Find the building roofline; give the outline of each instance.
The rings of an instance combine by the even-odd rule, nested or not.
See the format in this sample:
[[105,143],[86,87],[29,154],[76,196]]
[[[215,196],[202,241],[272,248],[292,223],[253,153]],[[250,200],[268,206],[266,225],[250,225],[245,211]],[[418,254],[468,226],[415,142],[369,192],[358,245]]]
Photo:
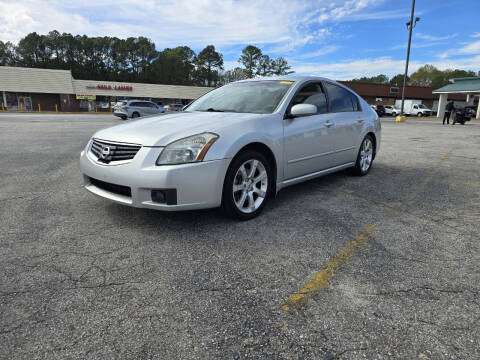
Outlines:
[[71,75],[71,70],[59,69],[38,68],[26,67],[6,66],[1,65],[0,68],[12,69],[16,71],[18,70],[23,71],[36,71],[55,72],[63,72],[70,73]]
[[480,76],[475,76],[477,77],[470,77],[454,78],[448,80],[455,82],[456,81],[476,80],[480,80]]

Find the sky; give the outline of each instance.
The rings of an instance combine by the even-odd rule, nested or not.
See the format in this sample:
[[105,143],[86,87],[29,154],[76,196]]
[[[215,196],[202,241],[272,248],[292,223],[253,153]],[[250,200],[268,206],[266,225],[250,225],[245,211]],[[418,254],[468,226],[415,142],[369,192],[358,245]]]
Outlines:
[[[43,0],[0,0],[0,40],[16,42],[30,32],[45,34],[51,30],[93,36],[145,36],[154,41],[158,49],[186,45],[198,52],[211,43],[223,54],[226,70],[239,66],[237,61],[242,49],[250,44],[260,47],[264,53],[274,57],[285,56],[295,73],[317,75],[340,80],[383,74],[390,76],[404,72],[408,32],[405,22],[409,20],[411,0],[170,0]],[[460,69],[480,71],[480,29],[478,17],[480,13],[480,0],[417,0],[415,14],[421,18],[414,29],[410,62],[410,73],[426,63],[432,64],[441,69]]]

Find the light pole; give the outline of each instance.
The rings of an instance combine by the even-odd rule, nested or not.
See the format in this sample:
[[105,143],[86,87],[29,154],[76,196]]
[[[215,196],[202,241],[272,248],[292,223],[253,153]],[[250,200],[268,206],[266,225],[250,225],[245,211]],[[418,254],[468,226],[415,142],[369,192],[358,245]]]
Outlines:
[[409,35],[407,51],[406,63],[405,70],[403,85],[402,92],[402,96],[401,109],[400,116],[403,116],[404,106],[405,94],[405,90],[407,79],[408,73],[408,69],[410,53],[411,43],[412,31],[416,24],[421,19],[418,17],[414,18],[415,0],[412,0],[411,14],[410,21],[406,23],[407,27],[409,30]]

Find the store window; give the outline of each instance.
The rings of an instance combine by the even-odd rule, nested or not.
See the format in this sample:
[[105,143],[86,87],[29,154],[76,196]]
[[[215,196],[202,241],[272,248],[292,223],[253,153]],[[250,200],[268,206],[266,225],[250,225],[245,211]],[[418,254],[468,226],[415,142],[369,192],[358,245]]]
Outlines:
[[28,94],[18,94],[17,98],[18,100],[18,106],[20,110],[27,111],[32,111],[33,108],[32,103],[31,96]]
[[17,94],[12,92],[5,92],[5,94],[6,106],[8,110],[18,110],[19,108],[18,100],[17,98]]

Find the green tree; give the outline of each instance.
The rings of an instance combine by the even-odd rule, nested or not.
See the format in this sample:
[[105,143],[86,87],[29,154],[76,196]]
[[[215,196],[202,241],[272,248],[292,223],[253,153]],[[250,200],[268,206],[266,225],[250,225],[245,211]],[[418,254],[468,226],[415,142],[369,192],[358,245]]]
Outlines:
[[16,63],[15,52],[16,50],[14,45],[10,42],[5,42],[0,41],[0,66],[14,66]]
[[271,66],[271,73],[275,75],[285,75],[293,73],[295,71],[289,71],[291,68],[288,64],[287,60],[282,57],[281,57],[272,61]]
[[432,85],[433,80],[437,77],[442,75],[440,70],[438,70],[435,66],[428,64],[420,67],[418,70],[411,74],[410,79],[412,85],[423,86],[427,87]]
[[215,50],[214,45],[208,45],[196,56],[194,60],[194,64],[196,67],[196,75],[197,81],[199,85],[213,86],[217,84],[219,80],[219,71],[223,70],[223,55]]
[[248,45],[242,50],[242,54],[238,60],[245,68],[246,72],[248,78],[252,78],[257,72],[258,66],[258,62],[262,56],[262,51],[257,47],[252,45]]
[[19,41],[18,45],[16,50],[18,58],[18,62],[23,66],[30,67],[47,67],[46,61],[49,57],[46,50],[45,37],[34,32],[27,35]]
[[267,55],[261,55],[258,60],[257,67],[257,74],[261,76],[267,76],[272,74],[273,68],[272,70],[273,63],[272,59]]
[[225,71],[220,75],[219,84],[222,85],[228,84],[228,83],[236,81],[243,80],[248,78],[248,75],[245,69],[239,67],[233,68],[235,69]]
[[380,74],[375,76],[369,77],[363,77],[350,80],[353,82],[365,82],[370,83],[385,84],[389,82],[389,78],[385,75],[384,74]]
[[193,50],[186,46],[180,46],[172,49],[167,48],[160,52],[156,60],[153,61],[151,67],[151,77],[155,83],[166,84],[193,85],[194,66],[193,62],[195,55]]
[[436,89],[448,84],[450,81],[450,79],[457,78],[468,77],[472,77],[477,75],[474,71],[468,71],[456,69],[454,70],[446,69],[448,70],[440,71],[440,73],[432,79],[432,82],[430,86],[431,86]]
[[[389,82],[391,85],[398,86],[403,86],[404,76],[404,74],[397,74],[391,78]],[[410,80],[408,76],[407,77],[407,83],[405,84],[409,85]]]

